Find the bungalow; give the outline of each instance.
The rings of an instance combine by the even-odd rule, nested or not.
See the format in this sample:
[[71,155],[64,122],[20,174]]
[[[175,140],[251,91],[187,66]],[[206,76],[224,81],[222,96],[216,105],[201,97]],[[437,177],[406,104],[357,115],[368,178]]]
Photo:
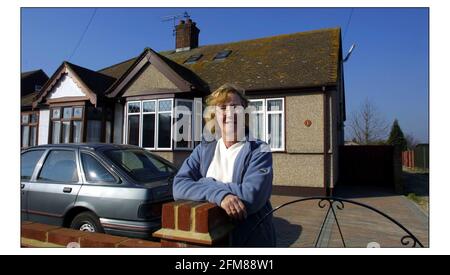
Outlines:
[[[95,71],[64,61],[45,84],[33,103],[33,110],[40,110],[39,143],[94,142],[112,142],[138,145],[180,165],[199,141],[202,133],[202,113],[205,97],[225,82],[234,83],[242,87],[256,109],[256,122],[253,130],[259,138],[268,142],[273,152],[274,168],[274,192],[284,194],[298,194],[305,195],[330,193],[337,180],[338,148],[344,141],[345,104],[341,36],[339,28],[296,33],[214,45],[199,46],[199,30],[195,22],[180,20],[176,28],[176,46],[174,50],[157,52],[148,47],[135,58]],[[189,126],[190,139],[179,141],[173,139],[177,130],[173,124],[183,116],[175,111],[177,106],[184,106],[193,112]]]
[[43,70],[39,69],[39,70],[24,72],[21,75],[21,148],[37,145],[38,136],[39,114],[38,110],[32,110],[32,105],[33,101],[38,94],[42,87],[46,82],[49,78],[48,77]]

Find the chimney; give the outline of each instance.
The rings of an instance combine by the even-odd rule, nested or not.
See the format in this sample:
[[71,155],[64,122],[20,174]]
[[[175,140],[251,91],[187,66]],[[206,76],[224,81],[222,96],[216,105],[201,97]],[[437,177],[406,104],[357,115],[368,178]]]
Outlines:
[[175,29],[176,33],[176,52],[182,51],[186,51],[198,47],[198,43],[199,35],[200,30],[197,28],[196,23],[191,20],[192,19],[187,19],[186,21],[182,20],[181,19],[178,25],[177,25]]

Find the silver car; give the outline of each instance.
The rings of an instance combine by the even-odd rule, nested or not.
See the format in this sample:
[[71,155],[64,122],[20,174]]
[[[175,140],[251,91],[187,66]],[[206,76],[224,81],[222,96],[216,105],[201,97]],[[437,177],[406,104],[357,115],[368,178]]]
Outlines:
[[116,235],[141,238],[150,238],[152,232],[160,228],[161,224],[161,207],[163,203],[173,200],[172,193],[172,182],[177,169],[169,162],[139,147],[127,145],[101,144],[59,144],[57,145],[43,145],[29,148],[21,152],[21,219],[31,221],[67,227],[92,232],[102,232]]

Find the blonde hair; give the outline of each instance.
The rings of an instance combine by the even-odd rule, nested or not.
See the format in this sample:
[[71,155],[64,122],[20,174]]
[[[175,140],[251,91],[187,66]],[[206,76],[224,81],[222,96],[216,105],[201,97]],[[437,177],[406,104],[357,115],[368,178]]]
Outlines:
[[[245,94],[245,90],[237,85],[229,83],[225,83],[217,89],[206,98],[206,105],[209,107],[219,106],[217,105],[226,103],[229,99],[229,95],[234,93],[234,94],[238,95],[242,102],[243,107],[246,108],[248,107],[249,101]],[[204,119],[206,124],[207,123],[215,119],[215,111],[206,115]],[[249,124],[248,122],[248,118],[249,117],[245,116],[245,125],[247,129]],[[215,129],[214,125],[211,129],[211,133],[213,134],[215,133]]]

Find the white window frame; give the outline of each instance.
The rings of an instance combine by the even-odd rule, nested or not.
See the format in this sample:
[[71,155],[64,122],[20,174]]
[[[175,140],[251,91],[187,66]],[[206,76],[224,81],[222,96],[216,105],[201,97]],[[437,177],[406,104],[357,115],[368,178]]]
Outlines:
[[[248,101],[253,102],[263,102],[263,110],[261,111],[257,111],[254,113],[263,113],[264,127],[264,134],[263,132],[264,141],[267,142],[269,137],[268,120],[270,114],[281,114],[281,147],[279,148],[271,148],[271,152],[276,152],[285,151],[285,98],[283,97],[281,98],[266,98],[252,99]],[[280,111],[268,111],[268,101],[275,101],[277,100],[281,100],[282,102],[282,110]]]
[[[129,136],[128,127],[128,118],[130,115],[133,116],[140,116],[139,119],[139,128],[138,141],[138,145],[140,148],[142,143],[141,139],[142,113],[142,102],[140,101],[135,101],[137,100],[133,101],[128,101],[125,105],[126,112],[125,121],[125,128],[124,126],[125,134],[125,144],[129,144],[128,141],[128,134]],[[129,113],[129,104],[131,104],[132,103],[139,103],[140,109],[139,108],[139,113]]]
[[[173,137],[173,132],[174,112],[174,101],[171,97],[167,99],[159,99],[157,100],[156,113],[156,119],[157,121],[155,133],[155,149],[153,150],[159,151],[163,151],[172,150],[173,146],[173,138],[170,139],[170,147],[159,147],[158,144],[159,123],[159,114],[170,113],[171,115],[171,125],[170,129],[171,129],[170,137]],[[162,101],[171,101],[171,107],[172,105],[171,111],[159,111],[159,102]]]
[[253,102],[262,102],[262,110],[258,110],[253,113],[258,114],[263,114],[263,127],[264,127],[262,135],[262,138],[265,142],[267,139],[266,131],[266,127],[265,120],[266,122],[265,113],[265,106],[266,102],[265,99],[253,99],[248,101]]
[[[140,121],[140,135],[141,143],[140,147],[150,150],[155,150],[157,146],[156,140],[157,132],[157,110],[158,100],[143,100],[141,104],[142,104],[142,108],[141,111],[142,115]],[[152,114],[156,115],[154,117],[155,134],[154,139],[154,146],[152,147],[143,147],[143,116],[146,114]],[[155,106],[155,111],[151,112],[144,112],[144,108],[143,110],[144,104],[144,103],[148,102],[154,102]]]
[[[194,100],[188,99],[175,99],[175,105],[173,106],[177,107],[179,102],[187,102],[191,103],[192,106],[191,111],[190,132],[190,140],[191,138],[190,146],[186,147],[178,147],[176,142],[174,142],[174,147],[176,150],[185,151],[189,151],[193,149],[194,143],[194,118],[195,114],[194,111],[195,107],[194,104],[195,104]],[[178,114],[174,113],[175,114],[173,118],[174,124],[176,120],[177,119],[176,115]],[[172,139],[175,140],[175,132],[172,128],[173,135],[174,134]]]

